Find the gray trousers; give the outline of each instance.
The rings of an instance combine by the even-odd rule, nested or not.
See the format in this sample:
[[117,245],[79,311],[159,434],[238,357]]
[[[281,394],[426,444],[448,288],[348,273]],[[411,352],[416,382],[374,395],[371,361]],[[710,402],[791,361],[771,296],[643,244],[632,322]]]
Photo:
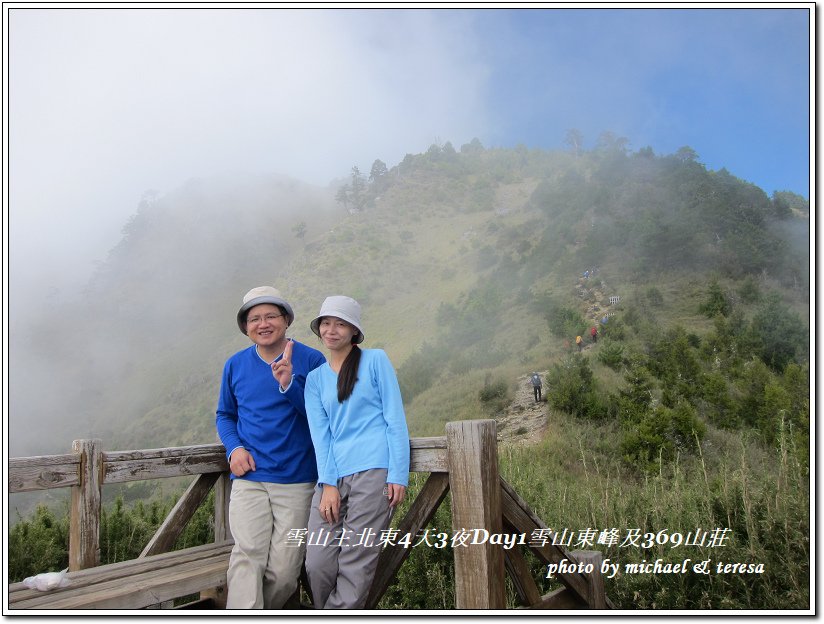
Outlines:
[[322,485],[317,487],[313,496],[308,525],[306,552],[306,569],[315,608],[336,609],[363,609],[374,577],[381,548],[380,543],[381,532],[388,528],[394,509],[390,507],[386,492],[387,469],[372,469],[344,477],[337,484],[341,498],[339,521],[330,525],[321,517],[318,509],[322,493]]

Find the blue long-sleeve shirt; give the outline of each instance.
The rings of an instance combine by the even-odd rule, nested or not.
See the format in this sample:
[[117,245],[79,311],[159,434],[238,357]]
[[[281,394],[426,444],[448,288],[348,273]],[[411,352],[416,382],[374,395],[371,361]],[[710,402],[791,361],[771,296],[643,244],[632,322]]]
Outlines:
[[293,340],[292,364],[293,378],[289,387],[283,392],[272,373],[271,366],[258,355],[255,344],[229,357],[224,367],[216,415],[216,425],[219,436],[226,449],[228,458],[233,450],[242,446],[252,455],[256,466],[255,471],[249,471],[242,478],[252,481],[279,483],[297,483],[314,482],[317,477],[315,456],[305,411],[304,392],[306,377],[311,370],[326,362],[322,352]]
[[310,430],[316,453],[319,483],[336,485],[338,479],[367,469],[384,468],[388,470],[387,482],[407,486],[408,482],[410,451],[408,430],[400,390],[395,372],[386,353],[379,349],[362,349],[357,378],[352,395],[340,404],[337,395],[337,375],[327,363],[310,372],[306,379],[305,402]]

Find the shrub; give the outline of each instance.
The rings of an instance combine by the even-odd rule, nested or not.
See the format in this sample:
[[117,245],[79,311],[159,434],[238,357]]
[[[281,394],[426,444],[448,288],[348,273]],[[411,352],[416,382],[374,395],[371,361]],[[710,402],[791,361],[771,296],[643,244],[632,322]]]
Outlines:
[[9,530],[8,573],[10,582],[22,581],[26,577],[45,572],[56,572],[68,567],[68,543],[69,525],[67,513],[59,518],[43,504],[37,506],[31,517],[27,519],[19,518],[17,523]]
[[555,364],[549,375],[549,403],[553,408],[564,411],[574,416],[585,418],[599,418],[605,416],[606,408],[597,395],[597,385],[587,359],[578,353],[567,357],[559,364]]
[[713,372],[705,375],[701,390],[701,396],[699,403],[703,416],[716,425],[723,428],[731,428],[737,426],[738,422],[734,404],[730,396],[726,377],[719,372]]
[[654,409],[634,422],[633,426],[625,428],[621,444],[621,451],[626,461],[635,467],[647,473],[659,471],[664,463],[672,461],[679,451],[691,451],[696,449],[696,442],[703,439],[707,427],[697,419],[694,408],[685,401],[681,401],[672,409],[661,406]]
[[654,286],[650,286],[646,291],[646,299],[648,304],[652,307],[661,307],[663,304],[663,297],[659,289]]
[[616,340],[626,340],[626,325],[622,320],[615,317],[611,317],[606,324],[602,325],[600,332],[604,338],[610,338]]
[[805,351],[808,332],[805,324],[800,317],[782,302],[779,295],[774,293],[767,296],[752,320],[752,329],[760,340],[759,354],[762,360],[776,371],[780,371],[799,354]]
[[756,280],[751,276],[747,276],[737,291],[738,294],[745,303],[754,303],[760,300],[761,296],[760,289]]
[[566,336],[574,336],[581,333],[582,328],[586,326],[586,322],[578,310],[558,304],[550,302],[547,307],[545,314],[551,332],[557,336],[561,337]]
[[509,392],[509,385],[505,380],[501,379],[493,381],[487,376],[484,385],[478,393],[479,399],[490,412],[498,412],[505,408],[510,401]]
[[[58,515],[44,505],[38,505],[30,518],[19,518],[9,533],[9,581],[14,582],[42,572],[63,570],[68,566],[69,532],[68,508]],[[177,492],[161,499],[154,499],[145,503],[141,501],[130,507],[125,505],[122,496],[118,495],[113,503],[102,507],[100,529],[100,560],[102,565],[137,558],[183,492]],[[206,500],[196,511],[174,545],[174,549],[205,544],[214,540],[213,512],[214,506],[214,492],[210,492]]]
[[718,315],[724,316],[728,316],[731,311],[731,306],[727,297],[716,280],[713,280],[708,287],[706,298],[699,306],[698,311],[709,318],[712,318]]
[[618,370],[622,364],[624,359],[624,347],[620,343],[607,339],[602,340],[597,356],[598,361],[614,370]]

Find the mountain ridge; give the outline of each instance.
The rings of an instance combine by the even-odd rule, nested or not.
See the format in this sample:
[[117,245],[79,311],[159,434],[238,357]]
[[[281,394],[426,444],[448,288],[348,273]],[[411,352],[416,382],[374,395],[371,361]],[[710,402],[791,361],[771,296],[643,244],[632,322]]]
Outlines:
[[[43,398],[33,411],[42,418],[61,401],[74,412],[92,412],[55,428],[64,437],[56,446],[66,449],[70,437],[102,437],[111,448],[214,442],[214,404],[223,360],[247,343],[232,320],[243,293],[255,285],[270,284],[280,288],[296,309],[295,339],[317,345],[307,326],[325,295],[347,293],[362,302],[369,346],[387,348],[407,391],[415,386],[417,359],[435,361],[407,402],[413,431],[442,431],[443,417],[430,418],[426,394],[434,386],[462,381],[471,385],[500,370],[516,379],[524,367],[545,369],[564,354],[564,339],[548,330],[545,303],[577,304],[574,283],[584,269],[597,265],[616,293],[629,293],[666,277],[690,292],[674,295],[692,301],[711,274],[732,283],[767,270],[784,280],[795,279],[796,291],[768,275],[762,280],[803,313],[810,272],[797,261],[807,250],[796,250],[772,228],[804,228],[803,197],[776,193],[771,201],[761,190],[723,171],[710,172],[693,159],[605,149],[581,155],[521,149],[488,149],[474,143],[458,152],[440,148],[412,156],[368,182],[353,171],[351,186],[364,185],[357,210],[334,203],[334,188],[321,189],[279,176],[191,182],[168,195],[144,201],[124,229],[124,236],[85,293],[90,300],[105,302],[102,321],[97,306],[79,303],[65,314],[77,335],[61,346],[61,360],[74,361],[75,372],[58,385],[66,394]],[[463,403],[453,407],[455,419],[477,413],[483,407],[462,390]],[[695,310],[682,310],[682,320],[706,330],[711,324]],[[34,361],[51,339],[35,340]]]

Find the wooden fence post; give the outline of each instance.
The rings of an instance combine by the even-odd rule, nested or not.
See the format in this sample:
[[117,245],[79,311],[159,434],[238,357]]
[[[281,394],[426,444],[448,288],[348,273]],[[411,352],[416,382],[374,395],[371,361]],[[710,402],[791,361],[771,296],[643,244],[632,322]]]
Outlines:
[[220,475],[215,485],[214,510],[214,542],[220,542],[232,539],[228,512],[232,483],[228,471]]
[[588,608],[602,610],[607,609],[604,580],[601,571],[601,567],[603,559],[603,554],[599,551],[582,551],[573,551],[572,554],[577,560],[585,565],[590,563],[593,567],[593,572],[587,575],[587,582],[589,590]]
[[503,551],[500,545],[490,543],[484,536],[498,535],[502,533],[501,497],[498,468],[496,424],[494,420],[473,420],[447,423],[446,430],[453,531],[470,531],[481,538],[473,540],[480,543],[454,546],[453,550],[455,565],[455,600],[457,609],[505,609],[505,578]]
[[103,460],[100,439],[92,440],[74,440],[72,446],[72,451],[80,456],[79,484],[71,487],[71,498],[69,544],[69,570],[73,571],[98,566],[100,562],[100,525],[102,490],[102,472]]
[[[215,492],[214,503],[214,541],[218,543],[232,539],[228,511],[232,483],[228,472],[222,472],[218,478],[214,487]],[[227,587],[224,585],[199,592],[202,599],[212,600],[213,609],[226,609]]]

